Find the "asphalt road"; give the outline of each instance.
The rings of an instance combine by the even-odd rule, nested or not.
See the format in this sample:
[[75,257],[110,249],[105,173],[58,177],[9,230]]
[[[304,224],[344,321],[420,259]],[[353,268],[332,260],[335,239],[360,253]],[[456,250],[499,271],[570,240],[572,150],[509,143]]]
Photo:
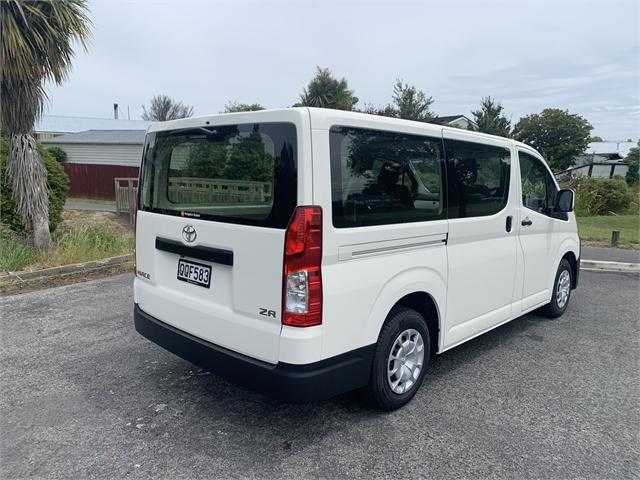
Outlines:
[[609,261],[613,262],[634,263],[640,263],[640,250],[623,249],[619,248],[603,247],[593,247],[583,246],[581,250],[581,258],[584,260]]
[[442,355],[429,369],[428,379],[412,403],[395,413],[380,413],[367,405],[356,392],[316,405],[287,405],[237,387],[196,368],[138,336],[132,325],[131,277],[126,275],[0,299],[1,323],[0,478],[154,478],[308,478],[384,477],[401,478],[638,478],[640,474],[640,365],[639,276],[585,271],[566,315],[556,321],[530,314]]

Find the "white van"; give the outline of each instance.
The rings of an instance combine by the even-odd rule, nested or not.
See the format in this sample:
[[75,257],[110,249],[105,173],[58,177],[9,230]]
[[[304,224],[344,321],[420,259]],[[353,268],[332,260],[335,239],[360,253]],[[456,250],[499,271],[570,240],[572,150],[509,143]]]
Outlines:
[[147,134],[142,163],[136,240],[135,327],[146,338],[186,359],[232,381],[294,403],[322,399],[367,385],[379,407],[389,410],[405,405],[421,386],[430,358],[541,306],[554,318],[563,314],[578,280],[580,251],[571,190],[560,190],[544,160],[534,149],[513,140],[436,125],[334,110],[294,108],[283,110],[240,113],[185,119],[151,125]]

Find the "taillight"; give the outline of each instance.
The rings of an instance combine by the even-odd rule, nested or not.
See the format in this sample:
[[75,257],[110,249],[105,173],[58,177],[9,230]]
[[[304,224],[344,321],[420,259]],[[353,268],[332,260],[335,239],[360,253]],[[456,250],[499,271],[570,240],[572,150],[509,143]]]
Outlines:
[[291,326],[304,327],[322,324],[322,285],[321,272],[322,250],[322,209],[317,206],[303,206],[296,209],[287,229],[285,237],[283,301],[282,324]]

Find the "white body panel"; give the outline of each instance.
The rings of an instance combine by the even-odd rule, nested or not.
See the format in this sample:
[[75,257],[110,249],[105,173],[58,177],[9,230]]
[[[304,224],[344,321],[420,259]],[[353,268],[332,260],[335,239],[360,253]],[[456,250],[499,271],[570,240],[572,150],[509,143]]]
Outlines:
[[[444,351],[549,301],[555,273],[561,258],[569,252],[579,259],[579,241],[573,212],[563,221],[523,208],[517,148],[536,155],[534,151],[511,140],[427,124],[345,112],[315,109],[291,109],[283,111],[254,112],[187,119],[154,126],[158,130],[220,124],[260,122],[294,122],[297,128],[298,166],[297,205],[319,205],[323,210],[322,241],[322,325],[306,328],[281,326],[284,230],[229,224],[139,212],[137,230],[137,269],[149,274],[151,279],[135,278],[135,300],[145,312],[195,336],[237,352],[271,363],[309,364],[376,343],[383,324],[392,307],[404,296],[421,291],[431,298],[438,314],[438,352]],[[467,141],[509,149],[511,159],[507,206],[494,215],[336,229],[333,224],[329,132],[332,126],[343,126]],[[233,250],[234,266],[212,264],[212,289],[208,290],[176,280],[177,255],[152,248],[157,235],[181,242],[181,230],[187,223],[197,228],[199,245]],[[259,316],[259,307],[277,312],[273,319]],[[533,221],[532,229],[520,226],[525,215]],[[507,217],[512,217],[512,230],[506,230]]]

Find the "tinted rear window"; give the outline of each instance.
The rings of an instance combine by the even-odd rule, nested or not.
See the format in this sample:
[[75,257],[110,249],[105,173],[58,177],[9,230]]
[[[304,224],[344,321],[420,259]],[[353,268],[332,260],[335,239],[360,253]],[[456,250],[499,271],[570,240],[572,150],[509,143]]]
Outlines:
[[147,135],[142,168],[142,178],[140,202],[142,210],[165,214],[219,221],[277,228],[286,228],[297,202],[297,150],[295,125],[287,123],[257,123],[196,128],[151,133]]

